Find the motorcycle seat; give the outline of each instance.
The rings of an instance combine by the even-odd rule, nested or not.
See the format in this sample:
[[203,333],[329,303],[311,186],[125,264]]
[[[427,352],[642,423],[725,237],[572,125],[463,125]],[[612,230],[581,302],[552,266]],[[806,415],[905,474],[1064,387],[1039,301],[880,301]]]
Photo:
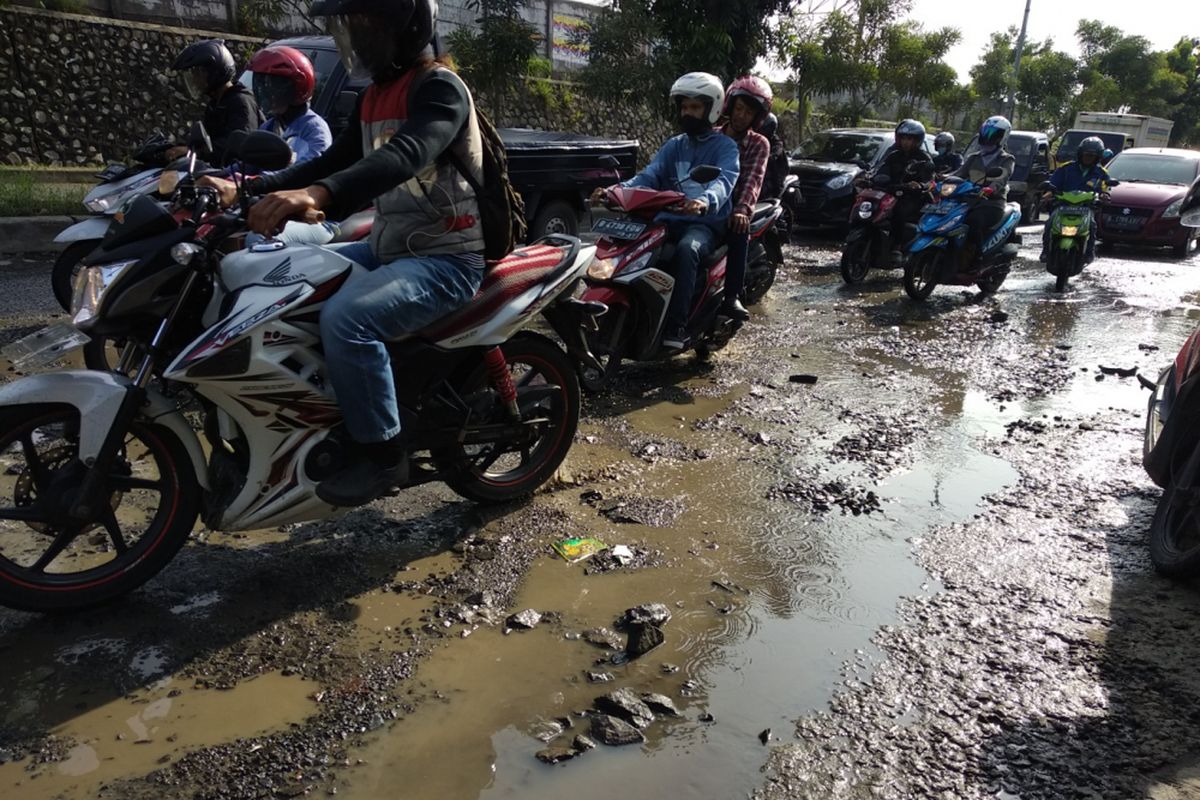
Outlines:
[[374,208],[370,208],[351,215],[339,223],[339,233],[331,240],[332,244],[352,242],[363,240],[370,234],[375,216]]
[[517,249],[507,257],[490,265],[478,292],[464,307],[441,319],[418,333],[422,338],[439,341],[470,330],[494,315],[503,306],[537,286],[552,279],[574,257],[574,247],[539,244]]
[[776,207],[781,204],[779,200],[771,200],[773,201],[760,202],[755,206],[752,217],[752,222],[757,221],[773,212]]

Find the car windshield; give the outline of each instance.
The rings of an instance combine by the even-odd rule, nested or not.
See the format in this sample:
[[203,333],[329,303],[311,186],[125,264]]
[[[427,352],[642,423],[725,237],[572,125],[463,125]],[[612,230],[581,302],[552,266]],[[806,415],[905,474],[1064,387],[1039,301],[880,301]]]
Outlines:
[[873,162],[880,151],[888,142],[884,137],[861,134],[837,133],[820,133],[808,140],[793,152],[793,158],[842,163]]
[[1197,166],[1200,160],[1160,154],[1123,153],[1118,155],[1107,167],[1110,176],[1118,181],[1166,184],[1190,185],[1197,179]]

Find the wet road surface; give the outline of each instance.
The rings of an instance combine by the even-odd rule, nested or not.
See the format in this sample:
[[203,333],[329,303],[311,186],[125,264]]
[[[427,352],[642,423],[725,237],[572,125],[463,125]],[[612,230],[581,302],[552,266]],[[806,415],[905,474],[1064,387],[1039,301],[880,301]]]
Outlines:
[[[522,508],[480,509],[436,487],[412,491],[337,521],[246,535],[201,531],[163,575],[122,603],[66,618],[0,612],[0,792],[20,798],[262,797],[583,798],[634,797],[1156,797],[1199,797],[1195,614],[1200,595],[1152,575],[1145,534],[1157,495],[1138,465],[1144,396],[1134,379],[1101,378],[1100,366],[1136,367],[1153,377],[1197,324],[1200,258],[1121,250],[1103,256],[1060,298],[1037,262],[1023,259],[996,297],[944,286],[922,307],[902,296],[898,273],[876,273],[860,288],[841,286],[835,242],[813,238],[790,250],[788,267],[749,327],[711,361],[629,366],[610,394],[589,400],[575,449],[553,487]],[[625,688],[670,697],[679,715],[660,709],[633,746],[585,749],[599,696]],[[661,603],[670,614],[663,645],[629,661],[617,617],[643,603]],[[549,545],[572,535],[630,547],[631,564],[566,563]],[[36,323],[39,307],[15,301],[1,309],[8,339]],[[544,615],[533,630],[510,630],[505,618],[527,608]],[[554,767],[535,757],[557,747],[582,754]]]

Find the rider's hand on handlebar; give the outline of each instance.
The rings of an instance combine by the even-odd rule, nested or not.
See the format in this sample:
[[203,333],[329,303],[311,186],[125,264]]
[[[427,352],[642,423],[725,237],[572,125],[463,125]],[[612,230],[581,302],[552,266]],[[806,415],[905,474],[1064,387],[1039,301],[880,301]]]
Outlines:
[[247,225],[251,231],[267,236],[273,236],[281,229],[285,222],[291,219],[315,219],[322,208],[328,205],[332,198],[327,190],[320,186],[311,186],[306,189],[275,192],[264,197],[251,209]]
[[707,213],[708,209],[708,205],[706,201],[698,199],[688,200],[680,204],[679,213],[686,215],[690,215],[701,216]]
[[181,145],[179,146],[172,147],[164,151],[165,158],[169,161],[173,161],[187,155],[189,149],[187,146]]
[[730,219],[729,228],[731,232],[738,234],[742,234],[749,231],[750,223],[750,219],[747,215],[740,213],[734,213]]
[[591,205],[596,206],[604,205],[606,203],[608,196],[608,187],[597,187],[593,192],[590,198]]
[[222,208],[228,208],[234,205],[237,201],[237,187],[234,182],[226,179],[212,176],[204,176],[196,181],[197,187],[204,188],[211,188],[217,190]]

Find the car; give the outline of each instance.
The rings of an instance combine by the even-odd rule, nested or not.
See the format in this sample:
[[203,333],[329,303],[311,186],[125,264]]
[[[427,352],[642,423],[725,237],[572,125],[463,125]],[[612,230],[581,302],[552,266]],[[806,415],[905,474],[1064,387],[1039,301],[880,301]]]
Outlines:
[[[1039,194],[1035,189],[1050,177],[1050,164],[1049,160],[1050,144],[1049,138],[1045,133],[1033,131],[1015,130],[1010,133],[1005,142],[1006,149],[1014,156],[1016,164],[1009,186],[1009,201],[1019,204],[1022,213],[1021,224],[1031,224],[1038,220],[1040,201]],[[968,156],[978,150],[978,135],[971,140],[964,154]]]
[[1120,183],[1111,189],[1110,198],[1101,206],[1097,231],[1098,241],[1105,244],[1120,243],[1172,247],[1175,257],[1186,257],[1200,234],[1200,229],[1183,227],[1180,220],[1183,208],[1195,201],[1200,189],[1200,151],[1169,148],[1132,148],[1117,154],[1107,167],[1110,176]]
[[[803,199],[795,216],[795,225],[813,227],[845,227],[848,223],[850,210],[855,194],[853,182],[863,172],[877,167],[895,142],[894,131],[890,129],[868,128],[842,128],[823,131],[810,138],[792,152],[789,158],[790,172],[800,177],[800,190]],[[923,148],[933,155],[933,136],[927,136]]]
[[[530,241],[554,234],[578,235],[588,196],[599,186],[606,186],[633,176],[638,162],[639,141],[618,140],[524,129],[503,128],[498,131],[505,145],[510,179],[524,201]],[[358,97],[370,84],[370,79],[353,79],[345,69],[332,38],[327,36],[303,36],[278,40],[272,44],[295,48],[309,57],[314,66],[316,86],[312,103],[313,110],[327,121],[335,137],[347,127],[357,106]],[[248,87],[252,78],[247,70],[238,79]]]

